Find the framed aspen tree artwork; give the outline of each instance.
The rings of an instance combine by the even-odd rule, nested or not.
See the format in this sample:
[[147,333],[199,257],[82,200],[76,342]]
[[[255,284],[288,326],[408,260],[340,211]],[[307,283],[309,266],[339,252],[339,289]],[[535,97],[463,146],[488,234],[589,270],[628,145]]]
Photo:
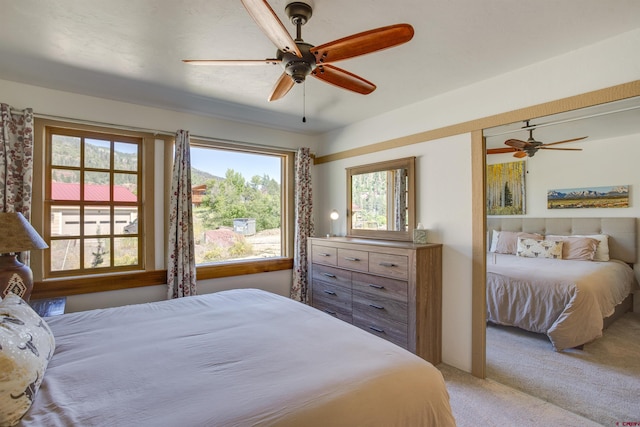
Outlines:
[[487,188],[486,192],[487,202],[487,215],[525,215],[525,161],[513,162],[487,165]]

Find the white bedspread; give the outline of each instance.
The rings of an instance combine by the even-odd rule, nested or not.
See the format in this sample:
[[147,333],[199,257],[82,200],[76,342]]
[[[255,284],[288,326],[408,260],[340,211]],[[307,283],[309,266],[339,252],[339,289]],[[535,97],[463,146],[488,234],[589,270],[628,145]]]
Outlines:
[[495,254],[487,254],[487,319],[498,324],[516,326],[526,330],[547,334],[556,350],[560,351],[587,343],[601,336],[603,327],[603,319],[613,314],[616,305],[622,302],[630,293],[635,280],[632,269],[627,265],[619,261],[599,262],[518,257],[514,255]]
[[443,377],[434,366],[401,348],[319,311],[280,296],[257,290],[235,290],[169,301],[68,314],[46,319],[55,335],[57,347],[33,406],[22,421],[21,426],[264,426],[454,426]]

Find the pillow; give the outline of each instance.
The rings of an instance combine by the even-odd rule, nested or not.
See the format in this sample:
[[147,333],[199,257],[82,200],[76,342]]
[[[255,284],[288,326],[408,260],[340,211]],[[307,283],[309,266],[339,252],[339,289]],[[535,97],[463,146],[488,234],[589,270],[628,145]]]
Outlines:
[[[525,238],[539,239],[543,239],[542,235],[535,233],[518,232],[508,231],[501,231],[497,233],[496,244],[493,252],[505,254],[516,254],[518,238],[520,237]],[[492,247],[493,249],[493,242]]]
[[535,239],[518,237],[517,250],[516,255],[521,257],[536,258],[543,258],[562,259],[562,255],[563,241],[559,240],[541,240]]
[[494,230],[492,232],[491,242],[489,252],[496,252],[497,241],[498,241],[500,231]]
[[9,293],[0,303],[0,425],[7,425],[11,426],[17,424],[30,407],[41,384],[47,365],[55,350],[55,340],[49,327],[43,319],[23,300],[15,294]]
[[588,237],[564,236],[546,236],[545,239],[550,240],[559,240],[563,241],[563,247],[562,258],[569,260],[577,260],[592,261],[596,253],[598,247],[599,241],[596,239]]
[[[593,260],[594,261],[610,261],[608,239],[608,235],[602,234],[597,234],[595,235],[572,235],[572,237],[584,237],[591,238],[595,239],[599,241]],[[562,238],[567,236],[550,235],[545,238]]]

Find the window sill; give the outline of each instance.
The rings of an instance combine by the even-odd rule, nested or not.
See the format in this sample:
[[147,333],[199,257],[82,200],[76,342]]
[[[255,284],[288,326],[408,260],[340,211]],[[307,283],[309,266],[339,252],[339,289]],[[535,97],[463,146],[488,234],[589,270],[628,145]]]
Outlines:
[[[98,292],[113,291],[139,287],[162,285],[166,284],[167,270],[156,270],[152,271],[134,272],[59,279],[51,279],[35,282],[31,297],[33,299],[49,298]],[[286,270],[293,268],[293,258],[277,258],[276,259],[243,261],[239,262],[215,264],[197,267],[197,280],[202,280]]]

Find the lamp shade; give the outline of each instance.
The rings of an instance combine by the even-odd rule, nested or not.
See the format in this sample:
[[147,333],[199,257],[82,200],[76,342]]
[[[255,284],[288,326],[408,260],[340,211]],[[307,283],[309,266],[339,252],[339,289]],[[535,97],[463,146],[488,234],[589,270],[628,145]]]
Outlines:
[[13,253],[38,249],[44,249],[49,247],[46,243],[21,213],[11,212],[0,212],[0,254]]

